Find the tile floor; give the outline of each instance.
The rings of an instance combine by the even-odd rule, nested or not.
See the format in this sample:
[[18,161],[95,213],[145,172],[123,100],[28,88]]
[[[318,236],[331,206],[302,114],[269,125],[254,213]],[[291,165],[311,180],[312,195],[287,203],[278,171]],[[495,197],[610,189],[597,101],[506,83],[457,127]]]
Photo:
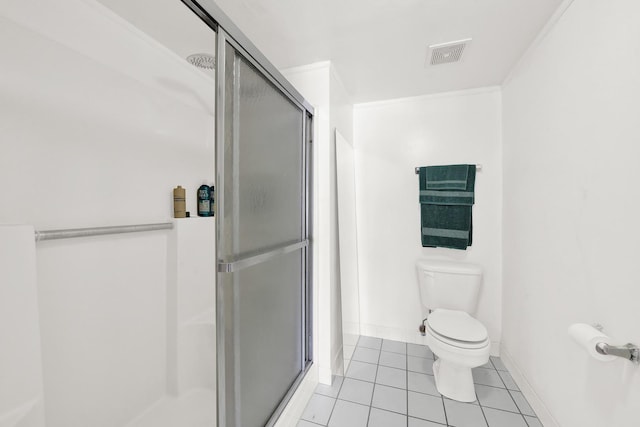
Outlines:
[[444,426],[467,427],[543,427],[499,358],[493,358],[484,366],[474,369],[473,374],[478,400],[473,403],[462,403],[445,398],[436,391],[432,368],[434,356],[431,351],[425,346],[362,336],[358,341],[345,377],[335,377],[332,386],[319,384],[296,427],[440,427]]

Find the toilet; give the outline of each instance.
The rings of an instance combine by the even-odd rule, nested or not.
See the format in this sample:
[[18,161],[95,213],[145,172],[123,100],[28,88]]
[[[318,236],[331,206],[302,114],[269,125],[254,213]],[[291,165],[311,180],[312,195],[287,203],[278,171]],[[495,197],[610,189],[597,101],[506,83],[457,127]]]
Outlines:
[[431,259],[424,259],[417,262],[418,281],[420,297],[428,346],[437,357],[433,365],[436,387],[441,394],[451,399],[463,402],[472,402],[476,400],[475,389],[472,376],[472,369],[488,362],[490,353],[490,342],[486,327],[474,317],[482,281],[482,270],[480,266],[468,263]]

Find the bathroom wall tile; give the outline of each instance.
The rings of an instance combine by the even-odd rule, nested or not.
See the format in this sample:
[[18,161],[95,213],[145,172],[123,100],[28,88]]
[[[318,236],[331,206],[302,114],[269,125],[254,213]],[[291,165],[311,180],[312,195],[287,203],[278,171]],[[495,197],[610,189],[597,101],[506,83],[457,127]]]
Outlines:
[[519,391],[520,390],[510,373],[506,371],[498,371],[498,372],[504,383],[507,389]]
[[526,416],[524,417],[528,425],[528,427],[543,427],[542,423],[540,422],[538,418],[534,417]]
[[380,354],[379,365],[391,367],[401,369],[407,369],[407,357],[404,355],[399,353],[395,353],[383,351]]
[[510,393],[514,400],[520,412],[525,415],[533,416],[537,416],[522,393],[518,391],[510,390]]
[[476,393],[481,406],[504,410],[518,413],[519,411],[510,394],[506,389],[499,388],[480,385],[476,385]]
[[408,413],[410,417],[420,418],[426,420],[446,424],[445,411],[442,398],[414,392],[408,392]]
[[377,369],[377,365],[358,361],[352,360],[346,373],[346,377],[353,378],[365,381],[374,382],[375,380]]
[[341,386],[343,382],[344,377],[340,376],[332,376],[332,385],[318,384],[316,388],[315,393],[335,398],[337,397]]
[[313,394],[304,411],[301,418],[304,420],[313,422],[322,425],[326,425],[336,402],[336,399],[321,395]]
[[528,427],[523,415],[498,410],[489,408],[483,408],[484,413],[486,417],[489,427]]
[[507,369],[500,358],[499,357],[491,356],[490,356],[490,360],[495,368],[496,369],[500,371],[507,371]]
[[435,380],[434,376],[415,372],[408,372],[407,381],[408,379],[408,385],[407,383],[408,390],[433,395],[439,397],[441,396],[437,389],[435,384]]
[[372,406],[377,408],[405,414],[407,413],[407,391],[396,388],[376,384],[375,386],[373,398],[372,402]]
[[463,403],[451,400],[445,400],[444,402],[446,410],[448,424],[457,427],[486,427],[487,425],[480,406],[467,403]]
[[381,350],[377,350],[363,347],[357,347],[352,356],[352,360],[370,363],[377,364]]
[[358,342],[357,346],[363,347],[380,350],[382,345],[382,339],[378,338],[363,336],[361,336]]
[[371,408],[370,412],[369,417],[368,427],[407,427],[407,416],[396,413],[383,410],[376,408]]
[[432,352],[427,346],[423,345],[408,343],[407,346],[407,355],[412,356],[426,358],[433,359],[434,357]]
[[436,423],[429,421],[428,421],[421,419],[409,417],[408,422],[408,427],[443,427],[446,425],[444,424]]
[[339,400],[336,403],[328,425],[330,427],[366,427],[369,413],[369,407],[355,403]]
[[433,366],[434,361],[430,359],[412,356],[407,356],[407,369],[410,371],[417,372],[425,374],[433,375]]
[[343,383],[342,387],[338,396],[338,399],[345,400],[369,406],[371,402],[374,384],[369,382],[348,378],[346,378]]
[[481,368],[474,368],[472,371],[474,383],[477,384],[485,385],[502,388],[506,388],[498,372],[499,371],[485,369]]
[[387,367],[385,366],[379,366],[376,379],[376,383],[388,386],[405,389],[407,388],[407,371],[405,370]]

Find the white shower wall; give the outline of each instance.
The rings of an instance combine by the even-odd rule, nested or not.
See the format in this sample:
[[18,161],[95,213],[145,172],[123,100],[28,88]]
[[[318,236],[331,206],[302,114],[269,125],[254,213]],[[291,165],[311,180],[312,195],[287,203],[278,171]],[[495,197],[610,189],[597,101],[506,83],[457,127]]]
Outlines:
[[640,291],[638,276],[640,202],[638,196],[640,145],[639,117],[640,107],[640,58],[637,42],[640,38],[640,2],[629,0],[598,1],[578,0],[564,3],[570,6],[515,70],[503,89],[504,123],[504,282],[503,360],[520,375],[522,387],[546,427],[625,427],[639,425],[640,369],[625,360],[604,363],[592,359],[568,337],[567,329],[573,322],[600,323],[615,343],[640,342],[637,314]]
[[[196,216],[196,188],[213,180],[213,80],[94,1],[61,0],[57,1],[4,1],[0,7],[0,50],[3,56],[0,78],[0,181],[4,183],[0,224],[29,224],[42,229],[166,222],[172,217],[172,188],[179,184],[187,189],[187,209]],[[37,249],[37,280],[41,335],[46,425],[50,427],[120,426],[167,395],[192,388],[211,388],[214,383],[209,367],[199,377],[192,367],[203,365],[195,353],[176,354],[179,342],[190,347],[201,337],[213,336],[213,292],[214,240],[213,219],[191,219],[194,230],[179,226],[176,230],[39,243]],[[211,263],[194,272],[188,262],[178,266],[181,254],[195,253]],[[198,235],[211,244],[186,248],[180,235]],[[196,354],[211,354],[212,342],[203,341]],[[211,280],[203,291],[202,280]]]
[[[419,258],[433,256],[478,263],[484,268],[484,279],[477,316],[488,328],[494,354],[498,353],[501,330],[501,206],[502,202],[501,99],[498,87],[356,105],[354,112],[354,132],[356,167],[356,187],[361,308],[361,331],[365,335],[418,343],[424,342],[417,329],[422,319],[415,264]],[[473,245],[465,251],[439,248],[422,248],[420,237],[420,215],[418,199],[418,178],[413,169],[418,166],[459,163],[483,164],[476,178],[476,203],[473,208]]]

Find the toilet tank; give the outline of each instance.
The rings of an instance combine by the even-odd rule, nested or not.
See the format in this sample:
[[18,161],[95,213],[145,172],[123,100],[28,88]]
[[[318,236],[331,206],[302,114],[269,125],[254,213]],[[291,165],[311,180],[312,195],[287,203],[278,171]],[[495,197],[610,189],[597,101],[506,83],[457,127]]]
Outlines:
[[417,268],[419,289],[422,306],[424,311],[441,308],[453,310],[461,310],[474,316],[477,306],[479,294],[482,281],[482,269],[479,265],[463,262],[424,259],[417,262]]

